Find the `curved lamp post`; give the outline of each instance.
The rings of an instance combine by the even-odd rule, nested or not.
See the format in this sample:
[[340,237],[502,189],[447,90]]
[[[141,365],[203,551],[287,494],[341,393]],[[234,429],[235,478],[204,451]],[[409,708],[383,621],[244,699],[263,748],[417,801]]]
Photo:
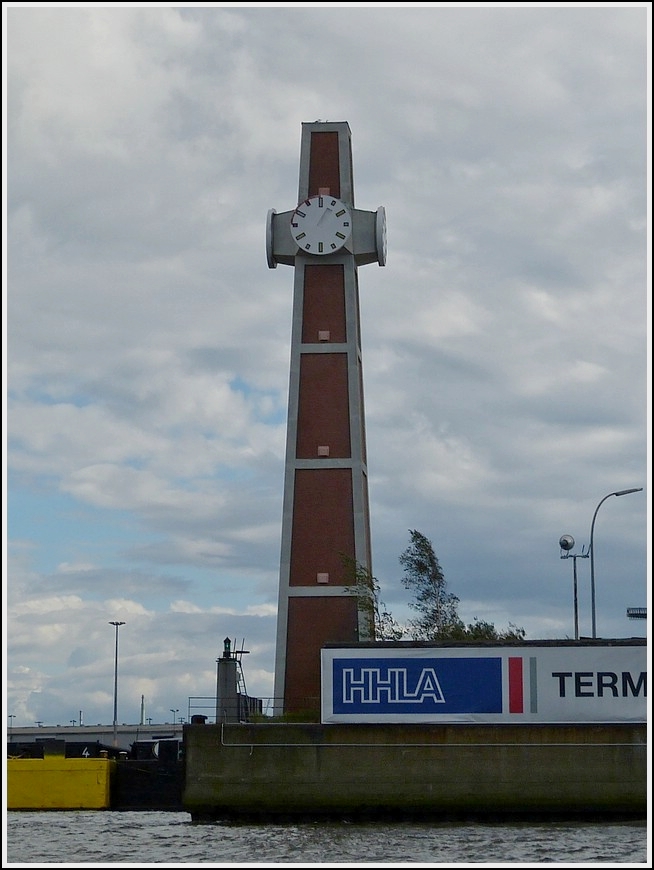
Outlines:
[[589,549],[590,557],[591,593],[592,629],[592,638],[596,639],[596,612],[595,591],[594,568],[594,551],[593,540],[595,520],[600,507],[607,499],[613,496],[624,496],[624,495],[642,491],[642,487],[638,488],[633,488],[609,493],[600,501],[595,510],[591,524]]
[[114,683],[114,694],[113,717],[113,746],[117,747],[118,743],[117,738],[117,699],[118,677],[118,632],[119,626],[124,625],[126,622],[116,621],[110,621],[109,624],[115,626],[115,650]]

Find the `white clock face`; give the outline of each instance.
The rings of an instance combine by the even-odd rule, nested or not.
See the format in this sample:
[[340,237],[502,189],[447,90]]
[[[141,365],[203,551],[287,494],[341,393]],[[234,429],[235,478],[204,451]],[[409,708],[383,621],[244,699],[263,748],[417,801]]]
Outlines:
[[342,201],[328,195],[319,195],[310,198],[299,204],[291,217],[291,234],[299,248],[306,253],[318,255],[327,255],[338,251],[350,238],[352,230],[352,220],[350,211]]

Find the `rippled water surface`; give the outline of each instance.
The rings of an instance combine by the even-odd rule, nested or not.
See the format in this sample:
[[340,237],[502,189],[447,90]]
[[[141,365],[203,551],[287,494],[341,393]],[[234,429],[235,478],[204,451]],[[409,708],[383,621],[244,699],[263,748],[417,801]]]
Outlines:
[[565,864],[649,864],[646,821],[614,822],[469,823],[409,822],[342,823],[321,821],[295,824],[192,823],[188,813],[164,812],[8,812],[5,829],[6,854],[3,866],[48,863],[78,865],[128,864],[135,867],[150,864],[347,864],[459,864],[472,863]]

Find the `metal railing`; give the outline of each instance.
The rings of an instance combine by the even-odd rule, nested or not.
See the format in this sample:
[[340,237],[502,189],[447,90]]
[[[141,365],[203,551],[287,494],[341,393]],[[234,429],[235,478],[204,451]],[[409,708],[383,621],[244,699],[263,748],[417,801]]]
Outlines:
[[[239,718],[242,722],[267,720],[273,720],[284,706],[283,699],[273,697],[255,698],[239,693]],[[216,706],[217,700],[215,696],[188,696],[188,723],[192,722],[192,716],[205,716],[205,724],[216,724]],[[285,721],[302,722],[315,722],[320,720],[319,701],[315,698],[310,698],[303,707],[296,701],[293,705],[293,711],[288,711],[279,717]]]

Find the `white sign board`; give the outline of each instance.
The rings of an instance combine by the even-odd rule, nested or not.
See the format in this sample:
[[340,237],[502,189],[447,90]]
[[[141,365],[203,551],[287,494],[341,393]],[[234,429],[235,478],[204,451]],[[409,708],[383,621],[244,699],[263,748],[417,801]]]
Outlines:
[[637,723],[646,721],[647,692],[646,645],[485,647],[401,647],[322,649],[322,722],[415,723]]

